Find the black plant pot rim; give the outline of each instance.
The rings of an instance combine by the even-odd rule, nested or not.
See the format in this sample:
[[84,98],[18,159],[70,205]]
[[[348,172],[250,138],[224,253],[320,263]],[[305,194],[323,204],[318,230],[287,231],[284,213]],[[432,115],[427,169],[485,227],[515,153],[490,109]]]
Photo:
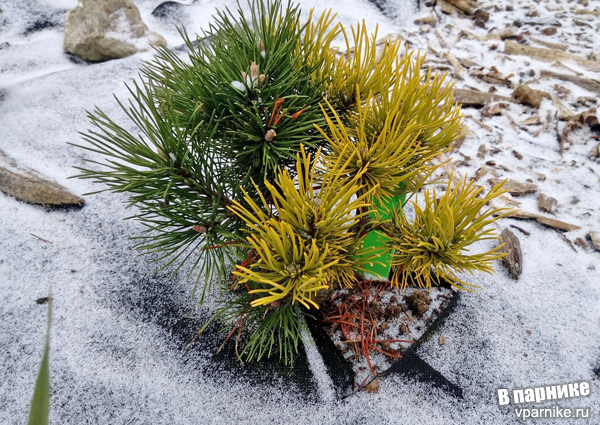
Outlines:
[[[420,338],[405,351],[400,359],[393,362],[388,369],[372,377],[362,388],[375,379],[382,378],[395,374],[399,374],[413,378],[444,390],[456,397],[462,398],[462,389],[450,381],[419,357],[417,353],[418,348],[431,338],[457,306],[460,296],[460,291],[453,290],[452,297],[436,318],[427,328]],[[321,324],[316,319],[308,319],[307,323],[314,342],[325,364],[328,373],[332,380],[336,394],[340,398],[345,398],[352,395],[356,392],[353,388],[354,382],[354,371],[350,362],[344,358],[341,351],[333,342]],[[444,280],[439,287],[452,288],[449,282]]]

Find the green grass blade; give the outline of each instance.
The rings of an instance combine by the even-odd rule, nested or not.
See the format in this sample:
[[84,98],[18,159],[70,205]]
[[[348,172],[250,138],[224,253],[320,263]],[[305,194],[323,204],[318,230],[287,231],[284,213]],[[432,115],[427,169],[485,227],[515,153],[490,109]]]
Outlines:
[[31,405],[29,416],[28,425],[47,425],[48,423],[50,404],[50,382],[49,359],[49,347],[52,307],[52,296],[51,290],[48,299],[48,310],[47,331],[42,360],[36,383]]

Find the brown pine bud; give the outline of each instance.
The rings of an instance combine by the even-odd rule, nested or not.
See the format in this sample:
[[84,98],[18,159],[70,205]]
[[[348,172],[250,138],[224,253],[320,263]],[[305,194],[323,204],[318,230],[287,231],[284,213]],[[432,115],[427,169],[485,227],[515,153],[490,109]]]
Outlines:
[[265,136],[265,140],[269,142],[274,141],[272,140],[276,137],[276,133],[273,129],[269,129],[271,130],[268,130]]
[[207,233],[205,232],[207,231],[206,227],[205,227],[201,225],[194,225],[193,228],[193,230],[201,234]]
[[258,78],[259,72],[259,68],[256,62],[252,62],[251,66],[250,67],[250,76],[252,80]]
[[315,209],[319,210],[322,205],[322,200],[320,198],[316,197],[315,196],[313,204],[315,208]]
[[293,263],[286,265],[286,271],[289,273],[290,277],[295,278],[298,274],[300,271],[300,270],[297,264]]

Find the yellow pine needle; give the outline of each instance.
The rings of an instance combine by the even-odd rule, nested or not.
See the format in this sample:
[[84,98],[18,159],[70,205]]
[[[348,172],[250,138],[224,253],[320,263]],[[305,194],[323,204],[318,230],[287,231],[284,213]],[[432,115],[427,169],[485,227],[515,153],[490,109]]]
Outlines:
[[[369,212],[371,191],[359,194],[362,189],[354,180],[347,182],[342,176],[346,172],[343,163],[339,169],[332,169],[320,176],[320,189],[315,189],[320,150],[314,160],[302,149],[297,156],[296,177],[292,177],[288,170],[280,170],[275,184],[265,182],[268,197],[255,185],[263,205],[256,204],[244,191],[245,206],[236,201],[228,208],[246,223],[249,243],[259,256],[249,267],[237,266],[234,272],[240,283],[252,283],[250,294],[269,294],[252,301],[251,306],[265,305],[290,297],[291,303],[299,302],[307,308],[316,306],[312,299],[316,292],[330,287],[336,283],[351,286],[355,279],[355,271],[363,266],[353,258],[361,249],[364,236],[357,236],[351,230],[361,217]],[[264,212],[272,209],[267,199],[271,199],[275,211],[271,216]],[[353,214],[358,209],[366,210],[361,213]]]
[[331,43],[339,34],[342,28],[341,24],[331,25],[336,16],[330,9],[323,12],[315,23],[313,18],[314,8],[309,12],[308,21],[304,28],[304,34],[302,42],[297,44],[297,55],[304,56],[306,64],[317,67],[311,76],[312,80],[318,83],[326,79],[326,74],[331,71],[328,66],[336,55],[336,50],[331,48]]
[[401,110],[399,116],[404,126],[415,119],[419,125],[420,139],[425,145],[433,149],[444,149],[448,144],[464,135],[466,129],[462,123],[462,118],[460,107],[455,104],[453,98],[453,84],[445,84],[445,74],[441,75],[437,72],[432,76],[430,67],[425,76],[420,73],[425,57],[417,53],[413,61],[413,52],[407,51],[403,58],[399,60],[398,67],[399,75],[394,82],[385,82],[385,88],[377,105],[377,113],[372,115],[372,120],[369,124],[376,128],[380,127],[386,115],[391,111]]
[[386,234],[390,239],[389,244],[395,251],[392,263],[394,271],[394,283],[403,287],[407,286],[412,274],[418,286],[431,287],[433,283],[439,283],[440,279],[445,279],[458,289],[469,290],[475,286],[467,283],[457,277],[459,273],[479,271],[489,273],[493,272],[492,262],[506,255],[497,251],[501,248],[496,247],[484,253],[470,254],[467,247],[476,242],[487,239],[498,239],[493,230],[487,227],[499,218],[509,213],[507,209],[490,207],[483,211],[488,202],[506,192],[500,183],[483,196],[478,197],[483,191],[465,178],[458,186],[452,189],[449,183],[443,196],[438,199],[435,190],[425,192],[425,205],[422,209],[413,201],[416,216],[411,224],[404,215],[397,214],[393,215],[391,230],[387,230]]
[[325,100],[327,106],[334,119],[327,117],[326,109],[322,106],[328,127],[328,132],[317,126],[317,128],[330,145],[331,154],[324,159],[324,167],[330,172],[336,168],[341,160],[346,164],[344,178],[348,181],[355,181],[363,187],[362,192],[373,191],[373,198],[379,199],[392,196],[396,193],[400,184],[419,175],[427,175],[435,168],[427,163],[433,158],[433,153],[424,151],[418,139],[419,133],[416,122],[412,122],[405,126],[398,116],[398,112],[388,112],[378,133],[372,133],[366,125],[376,110],[377,99],[371,93],[365,99],[361,98],[361,90],[357,87],[357,111],[350,121],[350,126],[346,126],[331,104]]
[[353,105],[357,88],[366,93],[371,92],[378,94],[382,91],[382,82],[393,81],[395,77],[394,71],[396,64],[401,41],[396,40],[384,46],[381,58],[378,57],[377,34],[377,27],[374,34],[370,36],[364,21],[355,27],[351,27],[352,38],[348,36],[346,31],[342,26],[341,31],[345,41],[346,51],[343,55],[328,55],[324,66],[329,72],[323,73],[329,83],[328,91],[331,97],[340,100],[344,108]]

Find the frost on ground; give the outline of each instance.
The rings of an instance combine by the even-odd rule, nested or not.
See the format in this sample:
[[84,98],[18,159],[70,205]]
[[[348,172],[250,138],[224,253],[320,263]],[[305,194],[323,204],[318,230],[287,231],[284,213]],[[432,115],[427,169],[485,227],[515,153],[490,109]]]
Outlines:
[[[494,424],[517,423],[513,405],[497,406],[497,388],[526,388],[585,381],[591,384],[590,396],[543,403],[537,406],[591,407],[589,423],[599,423],[600,387],[595,371],[600,367],[600,254],[586,238],[591,231],[600,231],[600,163],[588,153],[599,142],[587,124],[568,134],[561,147],[560,140],[568,121],[558,117],[556,99],[577,114],[593,108],[599,95],[572,82],[549,77],[548,71],[598,81],[599,75],[588,62],[565,60],[547,62],[525,56],[505,54],[507,40],[546,48],[535,39],[564,46],[563,50],[597,63],[600,41],[597,37],[600,1],[478,1],[481,8],[491,14],[483,29],[459,14],[443,15],[435,27],[425,28],[412,24],[413,18],[433,15],[424,7],[413,15],[410,1],[306,1],[301,2],[303,10],[333,8],[347,26],[364,18],[371,29],[379,22],[379,35],[398,34],[412,46],[428,52],[428,65],[450,71],[459,88],[510,97],[517,83],[548,93],[538,108],[502,100],[495,110],[470,108],[464,110],[470,132],[451,155],[450,171],[476,176],[485,188],[490,177],[537,184],[537,192],[506,198],[509,205],[579,226],[577,230],[558,232],[533,220],[502,219],[498,230],[511,227],[520,240],[523,257],[523,274],[515,281],[500,263],[496,274],[467,277],[470,283],[483,287],[477,294],[466,294],[440,331],[446,343],[439,346],[437,335],[418,350],[421,357],[464,390],[462,401],[430,386],[397,375],[382,379],[378,394],[359,393],[337,402],[319,363],[310,363],[316,382],[289,385],[282,373],[272,370],[259,377],[247,371],[249,366],[216,361],[212,354],[221,341],[205,341],[206,349],[184,347],[213,307],[198,308],[190,299],[191,283],[167,272],[154,273],[159,265],[137,255],[129,238],[142,230],[136,222],[122,220],[135,212],[125,209],[126,198],[107,194],[87,196],[83,210],[52,210],[22,203],[0,192],[0,348],[0,424],[24,423],[43,348],[46,307],[35,302],[54,288],[54,319],[51,340],[52,424],[95,423],[99,424],[278,423],[479,423]],[[0,148],[23,166],[34,169],[79,195],[98,189],[86,181],[67,179],[89,154],[66,143],[80,141],[78,132],[88,128],[85,112],[97,105],[115,119],[127,123],[111,95],[127,100],[125,83],[137,78],[142,61],[151,59],[150,52],[91,66],[61,53],[63,15],[77,4],[75,0],[2,2],[0,22]],[[189,31],[206,28],[215,9],[234,2],[219,0],[190,3],[186,18]],[[164,35],[171,48],[182,44],[176,30],[151,14],[159,2],[145,0],[136,2],[148,27]],[[540,192],[559,201],[554,215],[538,210]],[[487,36],[509,27],[515,33],[508,39]],[[457,58],[463,68],[453,66],[450,57]],[[494,242],[487,242],[480,249],[492,248]]]

